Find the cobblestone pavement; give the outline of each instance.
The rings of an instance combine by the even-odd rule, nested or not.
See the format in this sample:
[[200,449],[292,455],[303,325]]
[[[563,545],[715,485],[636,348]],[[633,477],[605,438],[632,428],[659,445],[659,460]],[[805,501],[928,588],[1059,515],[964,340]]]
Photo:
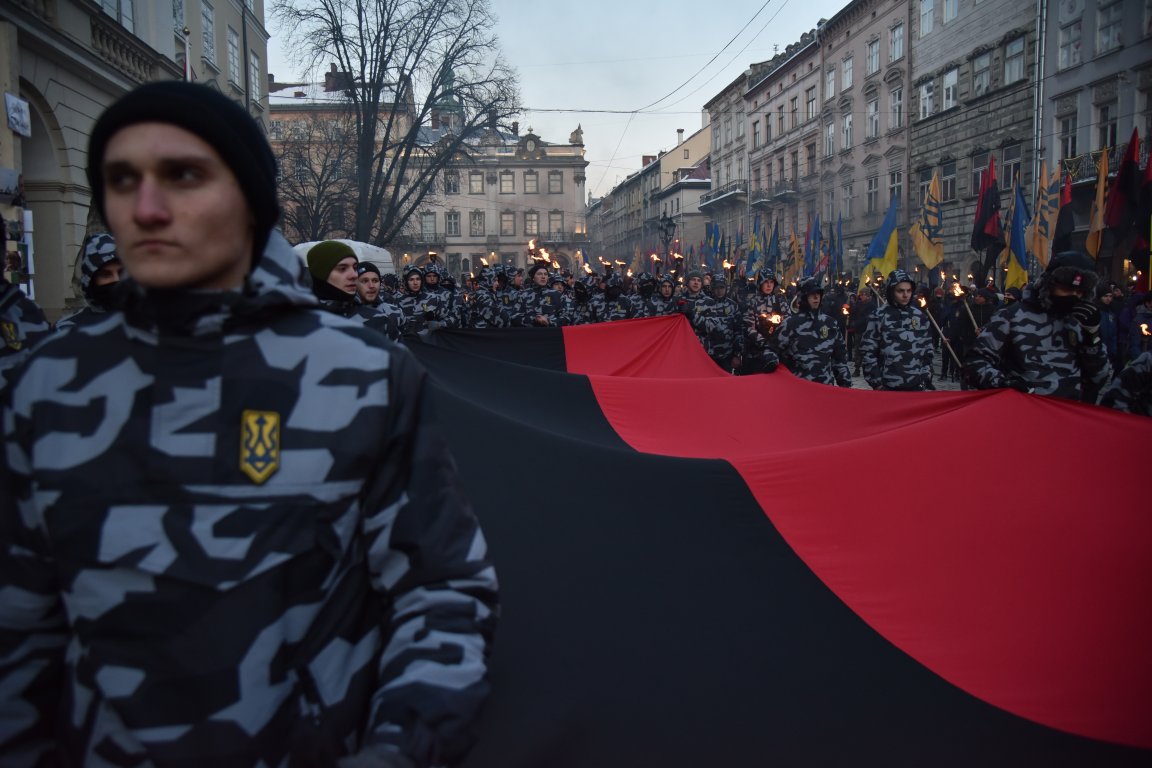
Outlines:
[[[946,379],[941,379],[939,375],[941,368],[941,352],[939,349],[935,355],[933,367],[933,382],[937,391],[961,391],[959,380],[953,381],[950,377]],[[866,389],[871,389],[862,376],[853,376],[852,380],[853,388]],[[849,365],[853,373],[856,371],[854,365]],[[942,354],[948,354],[946,350]]]

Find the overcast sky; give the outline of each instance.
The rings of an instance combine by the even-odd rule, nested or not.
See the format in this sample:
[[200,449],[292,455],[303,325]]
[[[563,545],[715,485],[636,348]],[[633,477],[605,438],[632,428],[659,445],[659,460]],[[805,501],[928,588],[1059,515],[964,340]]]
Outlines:
[[[641,156],[674,148],[678,127],[688,136],[702,126],[702,107],[753,62],[764,61],[814,27],[820,18],[828,19],[848,4],[848,0],[670,0],[657,3],[639,3],[634,0],[589,0],[559,3],[554,0],[490,0],[506,60],[519,72],[524,113],[520,120],[521,134],[530,127],[547,142],[564,143],[578,124],[582,126],[588,161],[588,189],[599,197],[640,167]],[[288,62],[294,58],[279,47],[279,32],[269,18],[269,70],[282,82],[301,76]]]

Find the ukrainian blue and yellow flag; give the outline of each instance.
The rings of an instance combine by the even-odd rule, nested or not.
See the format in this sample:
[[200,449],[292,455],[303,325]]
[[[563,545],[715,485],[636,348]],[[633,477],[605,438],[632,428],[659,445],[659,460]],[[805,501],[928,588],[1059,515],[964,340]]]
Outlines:
[[1028,280],[1025,228],[1027,221],[1030,217],[1023,194],[1022,188],[1017,180],[1015,187],[1015,195],[1008,240],[1007,257],[1007,272],[1004,287],[1009,288],[1015,287],[1022,288],[1027,284]]
[[886,276],[898,266],[898,235],[896,223],[899,199],[893,197],[886,215],[878,231],[870,243],[867,253],[868,262],[864,267],[861,278],[871,277],[874,271],[878,271],[881,275]]

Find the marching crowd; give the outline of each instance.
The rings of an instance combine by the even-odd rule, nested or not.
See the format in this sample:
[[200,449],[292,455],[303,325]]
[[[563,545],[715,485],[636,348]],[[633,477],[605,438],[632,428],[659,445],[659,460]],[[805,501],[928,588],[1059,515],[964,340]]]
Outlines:
[[[802,378],[849,387],[853,364],[873,389],[924,391],[940,376],[960,375],[971,387],[1003,387],[1084,400],[1149,415],[1152,295],[1097,297],[1095,265],[1080,253],[1057,253],[1040,279],[1018,296],[927,294],[906,271],[891,272],[882,291],[824,288],[814,279],[784,290],[770,270],[732,286],[723,274],[565,276],[544,265],[487,267],[467,285],[457,287],[438,263],[385,276],[337,240],[318,243],[301,259],[277,231],[276,163],[265,135],[242,107],[212,88],[178,81],[148,83],[123,96],[98,119],[90,138],[87,173],[95,208],[110,231],[85,240],[80,260],[86,309],[52,326],[23,291],[0,278],[0,419],[4,426],[0,484],[0,765],[327,765],[345,768],[428,768],[461,763],[472,745],[476,716],[490,689],[488,666],[500,604],[496,571],[427,395],[427,377],[406,347],[384,341],[440,327],[558,326],[681,313],[719,367],[737,374],[772,373],[782,362]],[[953,364],[935,372],[933,348],[942,344]]]

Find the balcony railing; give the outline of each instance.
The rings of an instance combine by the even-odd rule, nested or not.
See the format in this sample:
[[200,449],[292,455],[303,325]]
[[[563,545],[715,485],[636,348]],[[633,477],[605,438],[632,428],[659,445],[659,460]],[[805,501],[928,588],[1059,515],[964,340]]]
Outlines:
[[732,196],[747,195],[748,187],[748,182],[744,179],[738,179],[730,182],[717,189],[711,191],[701,196],[699,204],[701,208],[715,203],[725,198]]
[[[1074,183],[1078,182],[1095,181],[1098,176],[1098,164],[1101,151],[1093,151],[1074,157],[1062,160],[1061,164],[1064,174],[1070,176]],[[1128,149],[1128,142],[1109,148],[1108,168],[1109,176],[1116,173]],[[1148,144],[1143,142],[1140,148],[1139,163],[1140,167],[1146,167],[1148,160]]]

